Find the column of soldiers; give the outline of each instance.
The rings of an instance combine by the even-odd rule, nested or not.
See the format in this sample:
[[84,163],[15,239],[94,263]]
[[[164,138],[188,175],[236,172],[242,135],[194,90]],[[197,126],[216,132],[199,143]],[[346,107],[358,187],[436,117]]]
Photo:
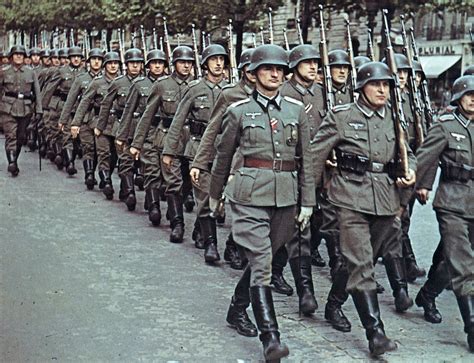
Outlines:
[[[121,182],[119,196],[130,212],[137,208],[135,185],[143,185],[149,220],[154,227],[162,225],[161,201],[166,200],[171,242],[180,244],[184,239],[184,180],[182,164],[188,162],[197,212],[193,235],[196,247],[203,249],[205,263],[214,264],[220,260],[215,219],[226,199],[232,216],[232,229],[225,246],[224,259],[243,272],[232,297],[225,321],[241,335],[261,338],[265,360],[276,360],[289,355],[289,349],[281,340],[271,291],[291,295],[292,290],[281,274],[288,260],[293,275],[301,313],[311,316],[318,308],[311,265],[325,266],[317,248],[323,238],[327,246],[332,283],[323,316],[337,331],[350,332],[351,323],[341,310],[350,295],[364,328],[371,354],[377,356],[398,348],[386,335],[376,294],[384,291],[374,278],[374,267],[379,258],[383,259],[398,314],[413,306],[407,283],[424,276],[424,270],[418,266],[408,234],[411,212],[417,198],[423,205],[428,200],[439,164],[442,177],[433,203],[442,236],[426,281],[415,300],[428,322],[439,323],[443,320],[434,300],[449,284],[456,295],[471,353],[474,349],[474,216],[473,212],[474,78],[470,69],[453,84],[452,108],[429,127],[423,110],[415,109],[410,93],[419,93],[407,81],[416,74],[416,88],[425,78],[420,63],[410,63],[404,54],[395,54],[396,73],[384,62],[374,62],[366,57],[356,57],[352,68],[350,57],[343,48],[328,52],[328,65],[315,47],[304,43],[288,51],[271,43],[243,52],[238,67],[242,80],[229,85],[224,73],[229,67],[229,54],[223,46],[214,43],[203,49],[199,66],[192,48],[178,45],[169,58],[162,50],[152,50],[145,55],[135,47],[124,52],[124,65],[118,53],[92,48],[86,58],[87,69],[81,68],[82,49],[31,50],[31,65],[25,65],[26,48],[14,45],[8,57],[9,63],[0,69],[0,117],[6,138],[7,169],[14,177],[19,174],[18,157],[25,142],[72,175],[76,174],[75,160],[82,149],[85,186],[92,191],[97,183],[94,172],[99,171],[99,188],[109,201],[113,198],[112,174],[117,165]],[[331,88],[318,81],[318,72],[328,66]],[[407,149],[407,173],[400,173],[400,147]],[[397,125],[398,110],[408,123],[402,138]],[[395,111],[394,89],[401,91],[402,108]],[[423,118],[422,143],[416,130],[416,118]],[[202,79],[193,78],[193,66],[205,70]],[[245,311],[252,304],[256,326]],[[351,72],[358,74],[355,83],[351,82]],[[328,98],[335,104],[328,108]]]

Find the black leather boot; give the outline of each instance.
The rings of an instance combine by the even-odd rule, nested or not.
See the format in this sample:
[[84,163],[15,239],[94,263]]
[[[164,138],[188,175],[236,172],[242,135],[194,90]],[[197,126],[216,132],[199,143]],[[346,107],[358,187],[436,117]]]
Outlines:
[[74,163],[75,161],[75,157],[74,153],[72,149],[65,149],[67,164],[66,170],[69,175],[75,175],[77,172],[77,170]]
[[334,276],[332,285],[329,293],[325,310],[325,319],[331,324],[334,329],[344,332],[348,332],[351,331],[351,325],[349,321],[342,311],[342,305],[347,301],[348,295],[346,288],[348,277],[348,273],[346,268],[341,268]]
[[190,213],[192,212],[195,205],[194,197],[193,196],[192,191],[190,191],[184,198],[184,205],[186,212]]
[[93,190],[96,183],[96,181],[94,175],[94,161],[90,159],[85,159],[84,161],[83,159],[83,164],[85,175],[85,184],[88,190]]
[[296,286],[297,293],[299,298],[299,306],[303,314],[310,314],[314,313],[318,306],[317,302],[314,296],[314,288],[312,279],[311,268],[311,256],[302,256],[300,257],[294,258],[289,261],[291,269]]
[[387,276],[388,277],[395,301],[394,301],[397,312],[402,313],[409,309],[413,305],[413,301],[408,295],[406,276],[406,272],[403,258],[395,258],[393,259],[384,259]]
[[13,177],[16,177],[19,173],[20,170],[19,169],[17,163],[17,154],[16,152],[12,150],[8,150],[6,153],[8,162],[8,169],[7,167],[8,172],[10,172]]
[[39,133],[38,134],[38,139],[39,153],[42,158],[45,158],[47,154],[47,144],[45,139],[41,132]]
[[143,191],[144,189],[144,167],[143,163],[139,160],[135,160],[134,164],[135,170],[135,177],[134,182],[137,187],[140,191]]
[[406,237],[402,237],[402,246],[403,256],[405,260],[406,268],[406,273],[407,281],[411,283],[415,281],[418,278],[422,277],[426,275],[426,270],[418,266],[416,260],[412,246],[410,238]]
[[464,296],[457,296],[457,300],[458,304],[464,324],[464,330],[467,335],[467,339],[469,350],[474,353],[474,295],[466,295]]
[[111,200],[113,199],[114,191],[112,184],[111,176],[109,170],[100,170],[99,172],[99,176],[104,186],[102,190],[103,194],[105,195],[107,200]]
[[240,335],[251,337],[254,337],[258,335],[257,329],[248,316],[246,310],[250,303],[250,278],[251,274],[250,267],[247,267],[236,286],[228,311],[226,320],[231,327],[237,330]]
[[204,249],[205,247],[204,241],[203,237],[201,233],[201,224],[200,226],[199,218],[196,218],[194,223],[194,227],[192,233],[192,240],[194,241],[196,249]]
[[172,230],[170,234],[170,242],[175,243],[182,243],[184,234],[184,226],[183,205],[181,197],[179,194],[172,194],[167,197],[168,207],[168,212],[170,219],[171,228]]
[[288,254],[285,246],[283,246],[274,254],[272,261],[272,270],[271,285],[275,292],[289,296],[293,295],[293,288],[288,284],[284,278],[283,273],[284,266],[286,265],[288,258]]
[[210,217],[205,217],[203,218],[199,218],[201,229],[201,234],[204,240],[205,248],[204,254],[204,258],[206,263],[212,263],[216,262],[220,260],[220,256],[218,252],[217,246],[217,242],[216,223],[215,219]]
[[134,211],[136,207],[136,202],[137,204],[134,187],[133,174],[130,173],[123,176],[122,177],[122,185],[124,196],[124,200],[123,200],[126,205],[128,210],[130,211]]
[[145,198],[148,202],[147,207],[148,205],[148,217],[153,226],[159,226],[161,222],[160,196],[159,189],[153,188],[154,189],[147,188],[145,192],[146,195]]
[[63,154],[62,149],[62,145],[58,142],[53,144],[53,150],[55,155],[54,162],[56,165],[58,170],[62,170],[64,166]]
[[224,260],[230,262],[230,268],[237,270],[243,270],[248,263],[248,260],[245,255],[245,253],[242,248],[235,243],[232,236],[232,233],[229,233],[226,243],[226,247],[224,253]]
[[334,279],[337,272],[341,269],[344,264],[344,260],[340,248],[339,237],[331,235],[325,238],[329,259],[329,263],[331,278]]
[[280,342],[280,336],[273,303],[271,287],[267,286],[252,286],[250,289],[252,307],[257,325],[258,329],[260,332],[260,339],[263,345],[263,350],[264,358],[268,361],[280,359],[289,355],[289,351],[288,347]]
[[369,351],[374,356],[378,356],[386,352],[396,350],[398,346],[385,335],[383,324],[380,317],[380,312],[377,297],[377,293],[375,290],[367,291],[356,291],[351,292],[352,297],[361,321],[366,331],[366,336],[369,342]]
[[377,281],[376,282],[376,288],[377,294],[381,294],[385,292],[385,288]]
[[34,125],[29,125],[29,127],[27,127],[27,145],[29,148],[31,152],[33,152],[37,149],[36,138],[36,131],[34,127],[31,127]]

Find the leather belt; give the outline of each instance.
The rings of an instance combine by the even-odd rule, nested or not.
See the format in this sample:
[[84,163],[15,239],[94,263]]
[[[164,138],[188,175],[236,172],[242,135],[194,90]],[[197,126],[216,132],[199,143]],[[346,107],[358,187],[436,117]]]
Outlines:
[[442,170],[441,176],[443,180],[448,181],[454,181],[467,182],[470,180],[474,180],[474,167],[466,164],[450,162],[446,162],[441,164],[441,172]]
[[67,93],[64,93],[59,91],[55,91],[53,94],[53,96],[59,97],[62,101],[66,101],[67,97]]
[[261,169],[268,169],[278,171],[287,171],[289,172],[296,171],[297,163],[293,160],[288,160],[276,159],[270,160],[254,158],[244,158],[244,167],[256,168]]
[[199,137],[203,135],[207,126],[207,123],[205,122],[193,120],[189,120],[189,128],[191,135],[195,136],[199,136]]
[[28,99],[32,100],[33,99],[32,95],[33,96],[31,92],[22,93],[20,92],[5,92],[5,96],[20,99]]

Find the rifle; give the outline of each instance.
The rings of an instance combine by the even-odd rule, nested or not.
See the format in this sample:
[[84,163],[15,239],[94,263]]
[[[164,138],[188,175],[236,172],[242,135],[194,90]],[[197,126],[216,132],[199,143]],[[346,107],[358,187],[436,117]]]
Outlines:
[[202,78],[202,71],[200,65],[199,53],[198,50],[197,41],[195,29],[195,26],[196,25],[192,24],[192,38],[194,55],[195,63],[195,74],[198,80]]
[[260,27],[260,31],[261,43],[262,45],[265,44],[264,35],[264,31],[263,27]]
[[144,27],[143,25],[140,25],[140,28],[141,40],[144,54],[144,58],[146,64],[146,56],[148,52],[147,50],[146,39]]
[[421,103],[418,95],[416,83],[416,74],[413,66],[413,62],[412,57],[410,52],[410,48],[405,28],[404,15],[400,15],[401,25],[402,30],[403,48],[403,52],[407,58],[410,69],[409,72],[409,92],[410,104],[412,112],[414,117],[415,135],[415,140],[416,146],[414,152],[423,143],[424,139],[424,134],[422,121],[421,116],[422,114]]
[[[428,90],[428,84],[425,77],[421,81],[421,85],[420,89],[422,98],[425,106],[424,110],[425,110],[427,121],[427,128],[429,129],[432,125],[434,114],[431,104],[431,102]],[[413,59],[421,64],[419,56],[415,38],[414,36],[414,32],[413,28],[410,28],[410,35],[413,54]]]
[[170,73],[172,73],[174,72],[174,68],[171,57],[172,57],[171,46],[168,31],[166,19],[166,17],[163,17],[164,36],[164,40],[166,43],[166,50],[168,61]]
[[126,68],[124,56],[125,49],[124,48],[124,41],[122,37],[123,36],[123,32],[120,27],[118,30],[119,52],[120,52],[120,58],[122,65],[123,70],[125,71]]
[[252,33],[252,37],[253,47],[256,48],[257,46],[256,38],[256,34],[254,33]]
[[289,43],[288,40],[286,28],[283,28],[283,34],[285,45],[286,52],[287,51],[291,50],[290,49]]
[[159,40],[160,44],[160,48],[163,52],[164,49],[163,38],[164,37],[160,36],[160,42]]
[[72,27],[70,30],[70,46],[73,47],[75,46],[74,35],[74,30]]
[[332,87],[332,80],[330,68],[329,63],[327,42],[326,38],[324,22],[323,13],[323,6],[319,4],[320,28],[320,37],[321,39],[320,44],[320,48],[321,60],[323,72],[324,78],[323,76],[324,91],[326,107],[326,112],[327,112],[333,109],[335,104],[334,95]]
[[[303,35],[302,37],[301,20],[299,19],[297,19],[297,31],[299,42],[300,44],[304,44]],[[320,6],[322,6],[321,4]]]
[[229,52],[230,74],[230,82],[233,83],[237,83],[239,80],[235,50],[233,44],[233,34],[232,21],[233,20],[229,19],[228,32],[228,46]]
[[201,50],[203,51],[206,47],[206,32],[202,31],[201,34],[202,41],[201,46]]
[[387,47],[385,51],[386,55],[387,64],[392,74],[395,83],[395,87],[391,87],[390,91],[391,109],[397,140],[396,147],[398,154],[398,167],[403,177],[409,176],[408,159],[408,153],[406,141],[406,136],[407,122],[406,122],[402,107],[402,101],[400,83],[398,75],[398,72],[395,60],[395,53],[391,43],[390,34],[390,30],[388,26],[387,15],[388,11],[387,9],[383,9],[384,32],[386,37]]
[[353,103],[355,101],[355,97],[354,90],[356,86],[356,69],[354,59],[354,53],[352,45],[352,41],[350,29],[350,22],[348,18],[348,17],[345,18],[347,34],[348,48],[347,50],[351,67],[350,74],[351,85],[350,89],[351,99]]
[[268,8],[269,26],[269,40],[270,44],[274,44],[273,24],[272,17],[272,8],[270,7]]
[[137,36],[135,29],[131,34],[131,47],[133,48],[137,48],[136,40],[136,36]]
[[368,34],[368,40],[367,55],[370,59],[371,61],[375,61],[374,49],[373,46],[372,35],[372,31],[369,27],[367,30]]
[[[154,28],[152,29],[152,33],[153,45],[154,49],[158,49],[158,45],[157,38],[156,29]],[[163,50],[162,48],[161,50]]]

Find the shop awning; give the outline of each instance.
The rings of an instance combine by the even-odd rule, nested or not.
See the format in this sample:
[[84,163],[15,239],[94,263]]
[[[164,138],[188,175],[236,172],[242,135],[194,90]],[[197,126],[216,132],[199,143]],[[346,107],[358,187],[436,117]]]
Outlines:
[[443,73],[453,66],[461,59],[461,55],[438,55],[434,56],[424,56],[420,57],[421,63],[424,71],[427,78],[432,79],[437,78]]

